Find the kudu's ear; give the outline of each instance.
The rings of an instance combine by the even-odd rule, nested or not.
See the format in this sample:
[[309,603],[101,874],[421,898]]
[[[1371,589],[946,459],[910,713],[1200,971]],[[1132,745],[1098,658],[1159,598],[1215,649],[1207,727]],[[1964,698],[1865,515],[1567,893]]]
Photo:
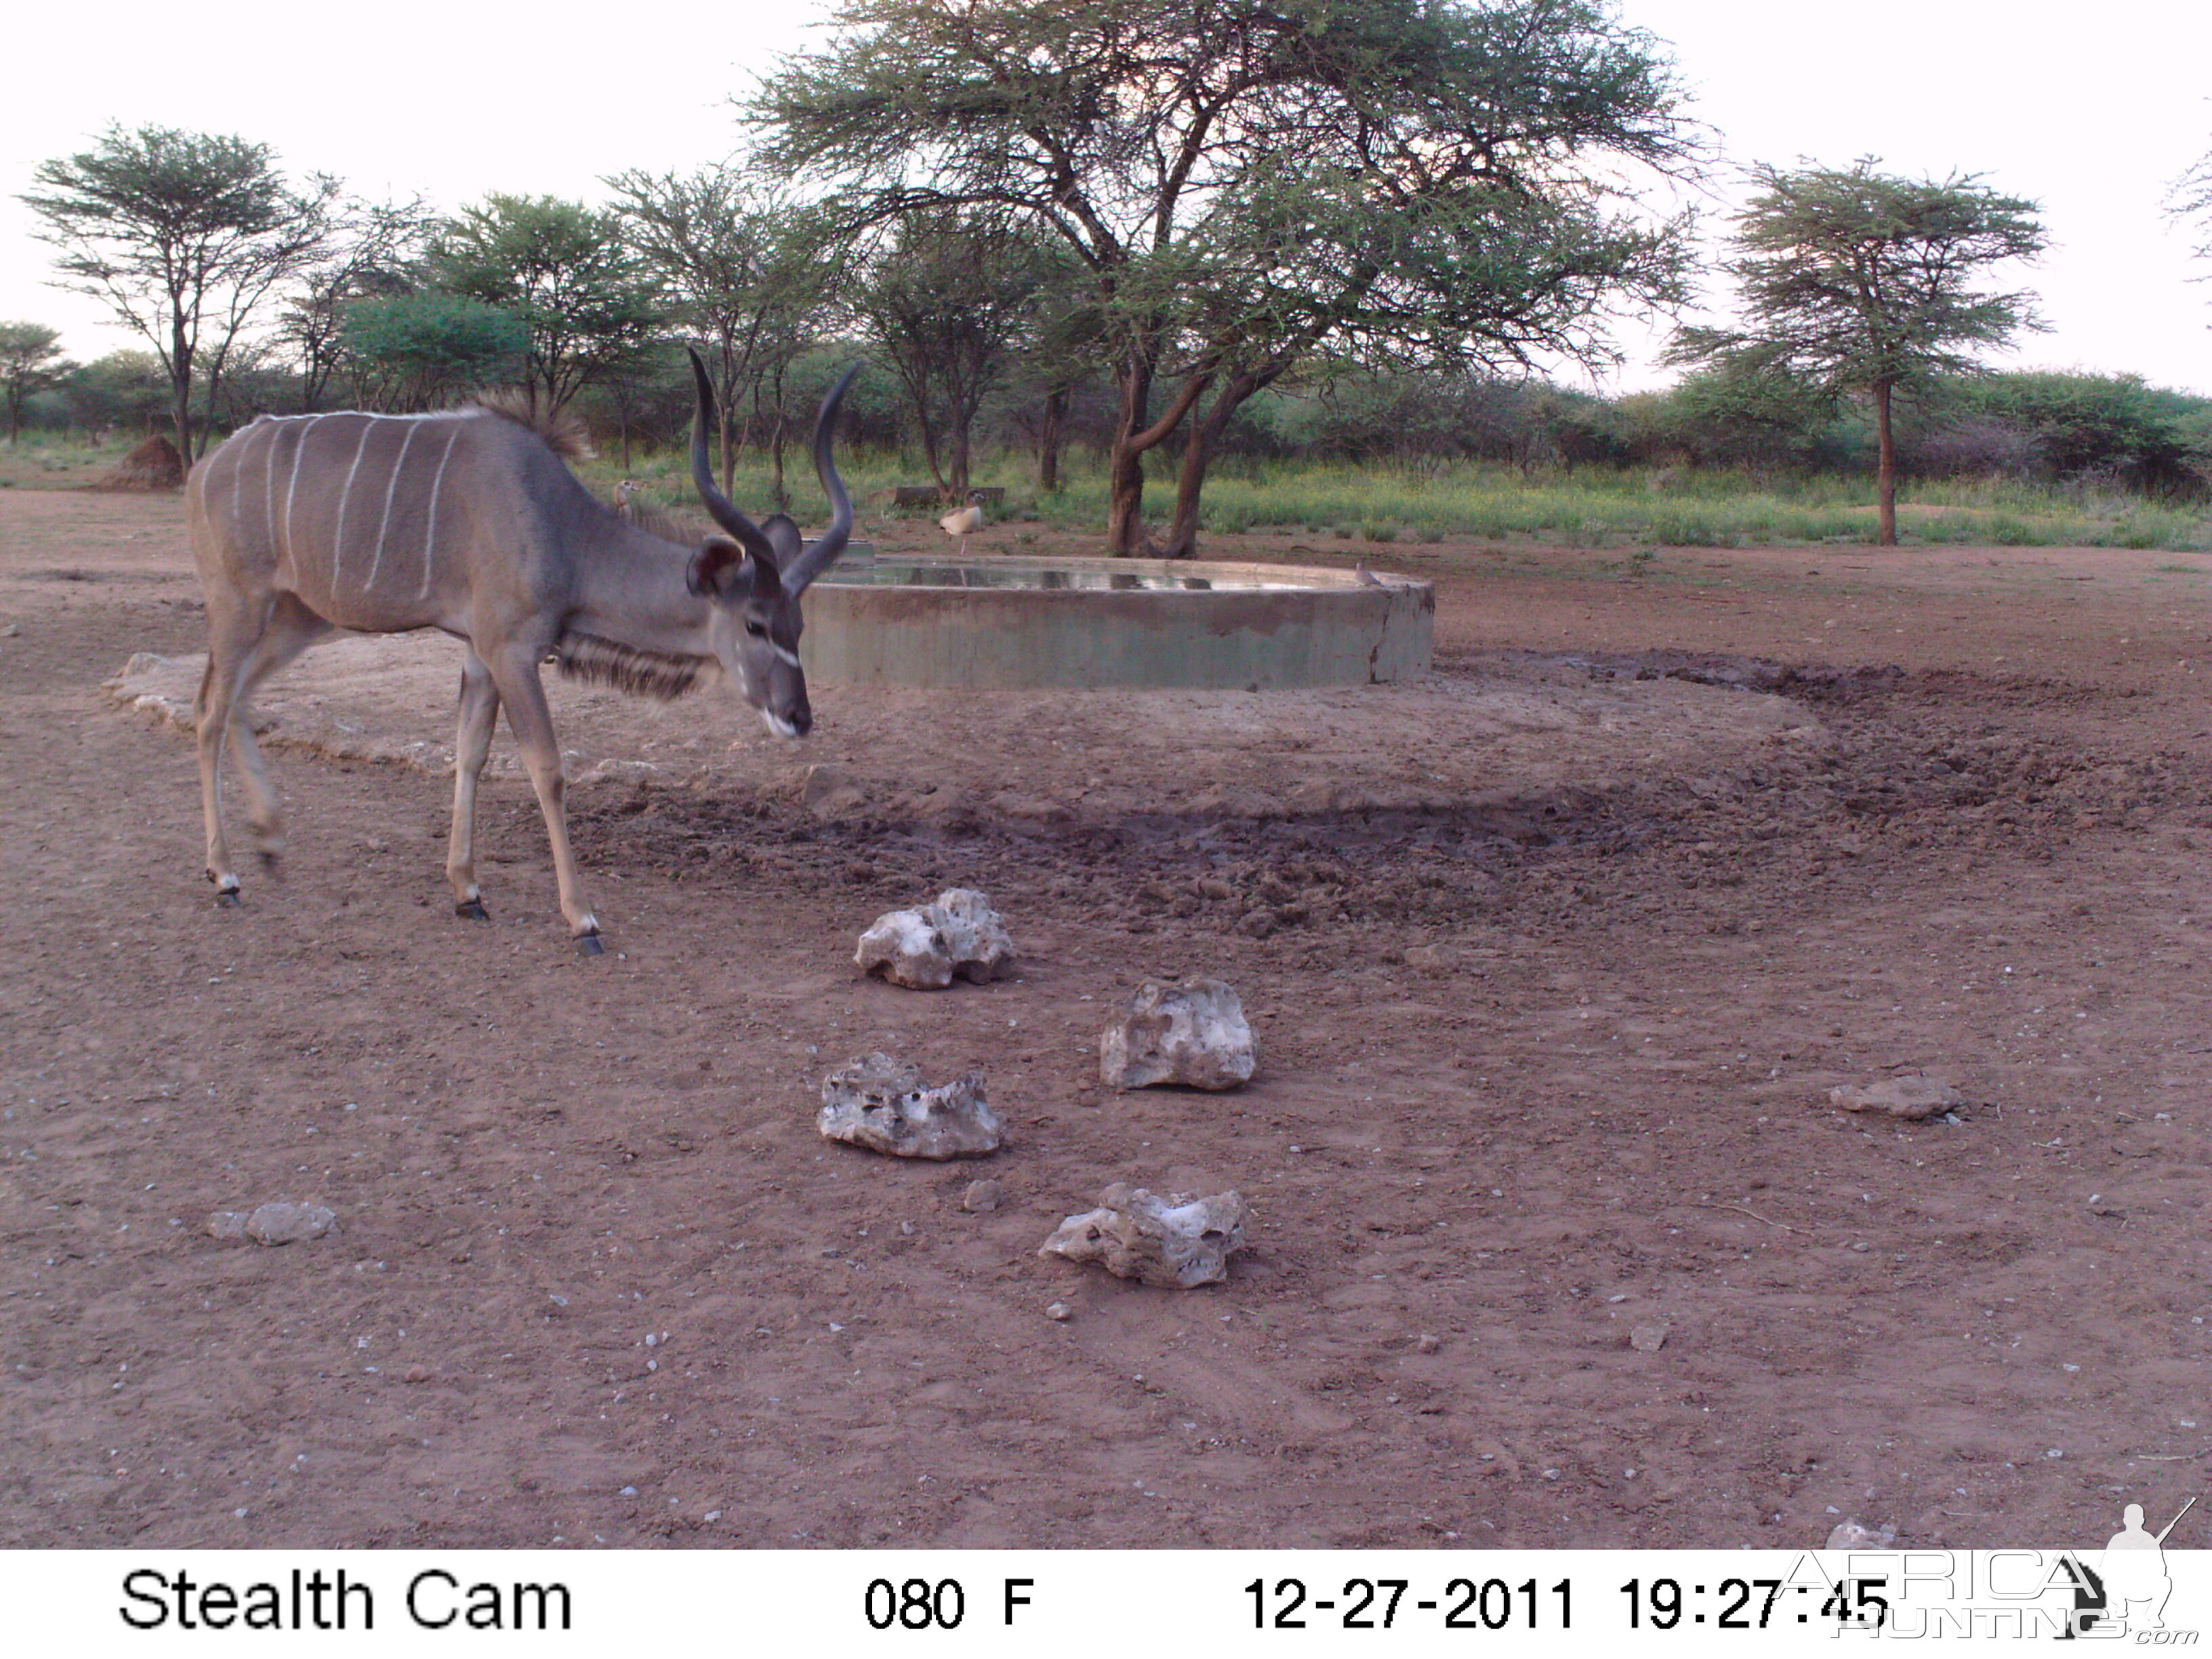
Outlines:
[[763,522],[760,528],[773,548],[776,562],[780,568],[787,569],[799,556],[802,545],[801,533],[796,523],[786,514],[778,512]]
[[690,563],[686,584],[693,594],[726,603],[748,597],[758,599],[780,599],[784,587],[776,564],[763,552],[740,547],[727,538],[710,535]]
[[728,590],[735,585],[736,572],[746,562],[747,553],[734,542],[720,536],[709,536],[690,563],[687,578],[690,591],[696,597],[728,598]]

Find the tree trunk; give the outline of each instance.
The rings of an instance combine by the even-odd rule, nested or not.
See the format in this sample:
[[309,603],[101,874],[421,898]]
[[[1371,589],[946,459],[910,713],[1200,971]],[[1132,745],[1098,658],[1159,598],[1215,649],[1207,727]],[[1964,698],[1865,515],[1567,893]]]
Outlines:
[[191,416],[191,386],[193,350],[179,321],[173,329],[170,368],[173,385],[172,414],[179,454],[187,472],[195,458]]
[[971,450],[970,422],[956,412],[950,435],[950,461],[949,498],[956,503],[966,501],[969,487]]
[[1125,436],[1117,434],[1109,461],[1109,509],[1107,550],[1114,556],[1148,556],[1152,551],[1143,520],[1143,451],[1131,446]]
[[1168,560],[1187,560],[1199,551],[1199,497],[1206,489],[1206,475],[1221,450],[1221,440],[1249,397],[1273,382],[1279,371],[1236,374],[1221,389],[1212,408],[1190,423],[1190,441],[1183,445],[1183,471],[1175,482],[1175,524],[1168,527],[1168,545],[1160,554]]
[[1143,515],[1143,455],[1171,435],[1212,382],[1213,370],[1203,369],[1192,372],[1168,409],[1149,426],[1144,425],[1155,372],[1155,360],[1140,351],[1133,351],[1117,365],[1116,376],[1122,392],[1121,410],[1109,457],[1109,553],[1115,556],[1146,556],[1155,553],[1146,533]]
[[936,425],[930,416],[925,395],[916,392],[912,398],[917,419],[917,428],[924,450],[925,462],[941,500],[951,500],[951,489],[939,453]]
[[1194,422],[1191,434],[1185,446],[1179,478],[1175,514],[1161,557],[1188,558],[1196,555],[1202,490],[1210,464],[1237,410],[1266,382],[1258,375],[1242,374],[1232,377],[1222,388],[1213,405]]
[[1038,443],[1038,485],[1041,494],[1057,494],[1060,489],[1060,465],[1064,418],[1068,392],[1064,387],[1054,390],[1046,397]]
[[1896,457],[1891,410],[1892,382],[1878,381],[1874,387],[1879,439],[1878,505],[1879,521],[1878,544],[1887,548],[1898,545],[1895,503]]
[[771,469],[771,497],[775,512],[787,512],[789,504],[785,474],[785,446],[787,422],[784,409],[783,374],[780,370],[774,378],[773,391],[775,400],[774,418],[770,428]]
[[1152,363],[1133,351],[1116,367],[1122,403],[1109,461],[1109,507],[1107,550],[1115,556],[1142,556],[1152,551],[1143,522],[1143,454],[1149,446],[1142,442],[1153,376]]

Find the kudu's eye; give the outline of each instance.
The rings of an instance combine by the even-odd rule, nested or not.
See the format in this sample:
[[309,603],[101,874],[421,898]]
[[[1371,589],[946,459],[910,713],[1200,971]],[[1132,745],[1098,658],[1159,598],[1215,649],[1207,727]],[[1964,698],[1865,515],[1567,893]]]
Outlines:
[[763,623],[756,620],[748,620],[745,623],[745,630],[748,635],[755,638],[766,639],[769,632]]

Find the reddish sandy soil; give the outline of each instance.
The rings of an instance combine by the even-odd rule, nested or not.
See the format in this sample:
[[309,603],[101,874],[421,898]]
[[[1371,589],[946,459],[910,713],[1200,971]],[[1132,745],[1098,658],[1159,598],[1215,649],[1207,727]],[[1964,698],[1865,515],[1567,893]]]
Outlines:
[[[177,498],[0,489],[0,838],[10,859],[0,1006],[0,1543],[43,1545],[1814,1546],[1845,1516],[1949,1546],[2093,1540],[2130,1500],[2162,1516],[2212,1476],[2212,1269],[2207,1237],[2210,556],[2093,550],[1667,550],[1648,565],[1586,549],[1221,541],[1223,554],[1346,563],[1363,550],[1439,585],[1437,672],[1424,685],[1291,696],[888,696],[817,687],[817,736],[795,750],[718,694],[662,708],[563,690],[576,836],[611,950],[584,960],[564,940],[534,804],[509,763],[485,790],[486,925],[455,919],[442,880],[452,648],[344,642],[307,658],[267,699],[291,817],[286,870],[219,913],[202,878],[195,763],[178,730],[100,690],[133,653],[188,658],[203,632]],[[1035,1254],[1050,1228],[1114,1180],[1248,1199],[1252,1244],[1224,1285],[1168,1294]],[[877,1047],[915,1058],[933,1079],[981,1066],[1011,1143],[985,1164],[902,1164],[818,1138],[822,1075]],[[1224,976],[1255,1015],[1262,1070],[1239,1094],[1099,1091],[1097,1031],[1147,975]],[[1024,954],[1018,980],[920,994],[855,976],[852,942],[876,915],[959,884],[990,895]],[[1831,1108],[1830,1087],[1924,1069],[1964,1092],[1956,1122],[1870,1123]],[[330,1237],[277,1249],[214,1239],[206,1218],[279,1197],[332,1206]],[[982,1176],[1006,1188],[995,1212],[962,1207]]]

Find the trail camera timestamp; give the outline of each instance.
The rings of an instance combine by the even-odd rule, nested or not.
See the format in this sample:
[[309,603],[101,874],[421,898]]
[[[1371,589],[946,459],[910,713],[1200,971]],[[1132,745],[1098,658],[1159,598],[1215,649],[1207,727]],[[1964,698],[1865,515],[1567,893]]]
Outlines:
[[1459,1577],[1447,1581],[1440,1589],[1407,1579],[1350,1577],[1337,1586],[1311,1585],[1300,1578],[1254,1579],[1243,1588],[1250,1600],[1254,1628],[1286,1630],[1317,1628],[1390,1630],[1408,1627],[1502,1631],[1571,1628],[1571,1586],[1565,1578],[1543,1588],[1534,1577],[1516,1583],[1499,1578]]

